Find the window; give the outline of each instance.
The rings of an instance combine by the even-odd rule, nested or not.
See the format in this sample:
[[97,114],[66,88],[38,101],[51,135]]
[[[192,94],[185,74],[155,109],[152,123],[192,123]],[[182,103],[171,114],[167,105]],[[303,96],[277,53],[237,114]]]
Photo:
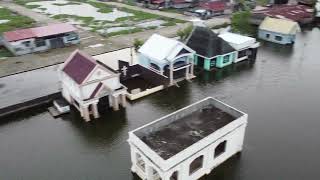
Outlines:
[[160,70],[159,66],[153,63],[150,63],[150,66],[154,69],[160,71]]
[[216,65],[216,58],[212,58],[214,59],[211,59],[210,63],[210,67],[215,67]]
[[226,143],[228,142],[224,141],[222,142],[215,148],[214,155],[215,158],[219,156],[225,152],[226,148]]
[[28,47],[32,44],[31,43],[30,41],[25,41],[21,43],[27,47]]
[[224,64],[229,62],[230,55],[227,55],[223,57],[223,62]]
[[280,41],[282,41],[283,38],[280,36],[275,36],[275,40]]
[[46,44],[45,40],[43,39],[36,39],[35,42],[36,47],[39,47],[47,45]]
[[238,58],[241,58],[247,56],[248,52],[247,54],[247,50],[241,50],[243,51],[239,51],[238,54]]
[[270,34],[266,34],[266,38],[269,39],[270,38]]
[[174,172],[173,172],[170,178],[170,180],[178,180],[178,172],[176,171]]
[[136,154],[137,166],[142,170],[145,172],[145,163],[140,154]]
[[190,175],[194,173],[203,167],[203,163],[204,157],[203,155],[201,156],[200,156],[191,162],[190,166],[189,167],[189,173]]

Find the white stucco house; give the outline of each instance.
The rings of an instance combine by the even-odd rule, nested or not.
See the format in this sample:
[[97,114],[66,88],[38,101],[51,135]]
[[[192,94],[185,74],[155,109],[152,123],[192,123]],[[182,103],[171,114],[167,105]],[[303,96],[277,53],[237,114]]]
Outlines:
[[70,56],[63,64],[59,74],[60,80],[61,80],[62,92],[63,97],[71,104],[75,106],[80,112],[82,117],[87,121],[90,121],[90,114],[93,114],[94,118],[99,118],[98,105],[100,98],[107,98],[108,103],[111,108],[112,106],[114,110],[118,110],[120,103],[124,108],[126,105],[126,88],[120,82],[120,74],[110,68],[99,63],[88,55],[76,49]]
[[132,166],[131,171],[137,174],[141,179],[148,180],[195,180],[211,172],[216,167],[232,156],[242,151],[245,132],[247,124],[247,114],[236,109],[213,98],[210,97],[205,99],[167,115],[157,120],[130,132],[128,141],[130,146]]
[[169,85],[173,85],[176,82],[180,81],[184,79],[190,79],[195,77],[193,72],[194,68],[193,57],[194,59],[195,52],[190,48],[183,43],[177,40],[168,38],[162,36],[157,34],[153,34],[142,46],[138,51],[139,53],[139,64],[144,67],[150,69],[159,74],[167,78],[169,82]]

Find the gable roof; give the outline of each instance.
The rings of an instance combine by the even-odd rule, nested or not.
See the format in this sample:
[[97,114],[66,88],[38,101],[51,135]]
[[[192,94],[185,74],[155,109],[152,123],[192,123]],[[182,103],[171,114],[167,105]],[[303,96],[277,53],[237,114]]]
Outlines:
[[293,21],[282,19],[278,19],[274,18],[266,17],[260,25],[259,28],[260,30],[264,30],[274,32],[285,34],[295,34],[300,31],[300,27],[298,23]]
[[178,41],[173,39],[167,38],[157,34],[153,34],[141,47],[138,51],[138,52],[159,63],[166,63],[169,61],[173,61],[180,51],[184,49],[191,53],[195,52],[194,51],[181,42]]
[[83,53],[78,50],[74,51],[72,54],[67,61],[66,61],[62,70],[65,73],[78,84],[82,84],[83,82],[95,68],[97,65],[96,61],[91,57]]
[[43,37],[55,35],[65,33],[76,31],[76,29],[73,25],[65,23],[59,23],[57,24],[53,24],[46,26],[31,28],[27,29],[23,29],[12,31],[4,32],[3,35],[4,39],[9,42],[21,40],[26,39],[39,37]]
[[218,55],[221,55],[229,53],[235,51],[235,49],[225,41],[216,34],[210,29],[206,27],[204,27],[196,26],[193,30],[186,43],[191,49],[195,50],[197,54],[208,58],[211,58]]

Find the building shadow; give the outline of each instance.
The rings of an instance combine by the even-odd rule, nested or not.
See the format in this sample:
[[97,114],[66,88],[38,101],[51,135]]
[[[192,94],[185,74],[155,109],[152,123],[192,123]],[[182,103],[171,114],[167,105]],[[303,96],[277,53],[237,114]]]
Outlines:
[[209,83],[221,81],[222,80],[233,75],[239,74],[240,73],[245,72],[253,68],[255,63],[255,61],[244,61],[234,64],[232,64],[223,68],[219,69],[214,69],[211,71],[207,71],[200,69],[197,70],[197,75],[196,73],[197,79],[194,81],[199,85],[205,85]]
[[238,153],[214,169],[212,171],[209,175],[204,176],[198,180],[211,180],[215,179],[220,180],[231,180],[238,179],[240,178],[236,178],[239,176],[241,168],[240,169],[241,161],[241,153]]
[[78,135],[84,139],[86,143],[93,147],[96,145],[100,146],[104,146],[109,144],[113,142],[115,138],[119,137],[119,136],[123,137],[121,134],[127,126],[127,117],[126,112],[124,108],[122,108],[118,111],[114,111],[111,109],[103,113],[100,113],[101,117],[97,119],[91,118],[91,122],[85,122],[78,111],[78,110],[73,107],[72,106],[71,111],[68,115],[61,117],[62,120],[70,121],[71,126]]

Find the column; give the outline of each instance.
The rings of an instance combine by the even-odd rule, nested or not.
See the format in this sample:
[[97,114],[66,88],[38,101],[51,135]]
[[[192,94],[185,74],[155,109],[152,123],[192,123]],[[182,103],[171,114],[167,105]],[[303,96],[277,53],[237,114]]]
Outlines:
[[98,103],[94,103],[93,105],[92,103],[92,109],[94,118],[99,118],[100,116],[98,110]]
[[118,96],[112,96],[113,98],[113,103],[112,101],[113,105],[113,110],[115,111],[119,110],[119,107]]
[[125,94],[121,94],[121,100],[122,102],[121,103],[123,107],[126,107],[126,95]]
[[190,70],[190,74],[191,74],[193,78],[194,76],[194,64],[192,60]]
[[81,108],[83,112],[83,117],[86,122],[89,122],[90,120],[90,116],[88,106],[82,106]]
[[173,85],[173,64],[174,63],[170,62],[170,68],[169,66],[170,76],[169,74],[170,78],[169,76],[170,80],[170,85]]
[[187,80],[190,79],[189,76],[189,67],[187,67],[186,70],[186,78]]

